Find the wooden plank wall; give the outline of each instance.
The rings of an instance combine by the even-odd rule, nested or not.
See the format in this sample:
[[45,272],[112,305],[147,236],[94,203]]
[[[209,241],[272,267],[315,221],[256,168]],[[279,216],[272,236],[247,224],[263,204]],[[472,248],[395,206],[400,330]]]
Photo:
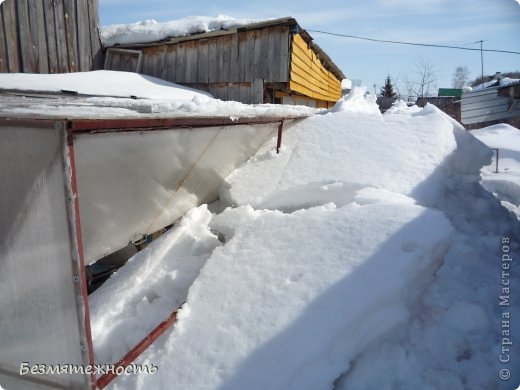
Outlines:
[[224,35],[142,48],[144,55],[142,69],[142,73],[177,83],[208,91],[219,99],[240,101],[246,103],[263,103],[263,84],[274,82],[289,83],[289,43],[290,35],[288,26],[273,26],[257,30],[241,31]]
[[290,84],[290,89],[316,99],[332,102],[337,101],[341,96],[341,80],[339,80],[329,71],[325,68],[314,52],[299,34],[293,35],[291,63]]
[[98,27],[98,0],[6,0],[0,6],[0,72],[51,73],[61,73],[102,69],[102,53]]

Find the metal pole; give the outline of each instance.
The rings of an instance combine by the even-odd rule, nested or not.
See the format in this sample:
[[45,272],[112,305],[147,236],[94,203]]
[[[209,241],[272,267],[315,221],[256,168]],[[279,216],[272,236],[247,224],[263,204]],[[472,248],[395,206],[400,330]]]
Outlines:
[[481,61],[481,67],[482,83],[484,78],[483,65],[483,42],[482,40],[478,41],[480,42]]
[[284,121],[282,120],[279,125],[278,127],[277,144],[276,149],[276,153],[279,154],[282,142],[282,137],[283,127]]
[[498,172],[499,156],[499,149],[497,148],[492,148],[492,150],[496,151],[496,155],[495,168],[495,173],[498,173],[499,171]]

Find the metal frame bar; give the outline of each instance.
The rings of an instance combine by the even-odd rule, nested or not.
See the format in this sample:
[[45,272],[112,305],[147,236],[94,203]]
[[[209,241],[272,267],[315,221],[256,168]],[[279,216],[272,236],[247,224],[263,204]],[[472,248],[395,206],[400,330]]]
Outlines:
[[115,372],[119,366],[125,368],[129,365],[143,352],[166,331],[169,327],[173,325],[176,320],[178,309],[172,312],[168,318],[162,322],[155,328],[131,350],[115,364],[114,371],[105,374],[97,380],[97,389],[104,389],[110,382],[118,376]]
[[145,118],[127,119],[73,119],[69,120],[69,126],[74,133],[91,133],[129,131],[140,131],[179,128],[213,127],[224,126],[264,124],[283,122],[284,120],[301,119],[306,117],[242,117],[238,118],[224,117],[179,117],[177,118]]
[[[88,300],[88,292],[84,261],[83,246],[81,227],[77,180],[74,149],[72,129],[67,127],[66,131],[67,139],[67,150],[70,163],[70,185],[72,193],[72,199],[68,200],[69,209],[72,214],[72,219],[69,223],[73,226],[77,247],[78,265],[79,269],[76,269],[78,280],[80,284],[78,288],[82,298],[84,310],[83,315],[83,320],[80,326],[84,331],[86,339],[86,345],[82,345],[82,352],[88,354],[88,360],[92,366],[95,360],[90,323],[90,316]],[[96,378],[95,374],[91,374],[91,384],[94,390],[96,386]],[[62,122],[64,126],[66,122]]]

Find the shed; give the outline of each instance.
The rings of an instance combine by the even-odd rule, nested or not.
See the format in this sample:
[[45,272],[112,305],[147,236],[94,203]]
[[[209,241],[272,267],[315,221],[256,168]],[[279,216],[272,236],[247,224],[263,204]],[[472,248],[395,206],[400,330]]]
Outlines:
[[237,101],[245,103],[273,103],[296,104],[327,108],[333,105],[341,96],[341,81],[346,77],[322,49],[313,42],[313,38],[291,17],[248,24],[240,27],[170,38],[155,42],[116,45],[108,48],[105,60],[105,69],[135,71],[208,92],[220,99]]

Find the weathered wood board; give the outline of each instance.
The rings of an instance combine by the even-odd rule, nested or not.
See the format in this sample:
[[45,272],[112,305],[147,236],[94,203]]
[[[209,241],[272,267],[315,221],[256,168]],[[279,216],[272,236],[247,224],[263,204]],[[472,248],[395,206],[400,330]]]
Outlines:
[[63,72],[88,71],[102,68],[102,52],[98,28],[98,0],[7,0],[0,5],[0,72],[54,73]]

